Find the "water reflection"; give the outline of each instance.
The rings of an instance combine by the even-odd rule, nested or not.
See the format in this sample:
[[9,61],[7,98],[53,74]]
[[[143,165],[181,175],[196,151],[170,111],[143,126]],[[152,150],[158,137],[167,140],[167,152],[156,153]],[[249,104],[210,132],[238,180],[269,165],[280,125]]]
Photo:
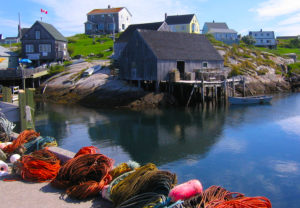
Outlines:
[[36,123],[37,130],[43,135],[49,135],[57,138],[60,146],[75,152],[82,146],[94,145],[100,148],[101,152],[115,159],[116,163],[132,159],[141,163],[154,162],[161,168],[170,170],[176,173],[180,182],[195,178],[200,179],[206,188],[215,184],[223,186],[230,190],[240,192],[250,196],[262,195],[271,199],[274,208],[288,207],[293,208],[299,207],[300,201],[298,197],[300,193],[300,135],[298,127],[300,123],[300,94],[292,94],[288,95],[281,95],[274,98],[271,105],[266,105],[218,107],[209,105],[202,109],[173,109],[140,111],[118,110],[98,110],[81,107],[50,104],[40,104],[37,112]]

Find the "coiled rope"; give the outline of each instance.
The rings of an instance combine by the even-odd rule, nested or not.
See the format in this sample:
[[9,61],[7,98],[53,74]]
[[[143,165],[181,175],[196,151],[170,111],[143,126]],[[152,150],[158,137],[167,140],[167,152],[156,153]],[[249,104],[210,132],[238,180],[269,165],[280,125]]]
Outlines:
[[91,146],[87,146],[89,147],[83,147],[78,151],[74,157],[74,158],[80,155],[87,154],[93,154],[100,153],[100,151],[97,147]]
[[50,151],[46,149],[41,149],[43,150],[36,151],[29,155],[22,156],[19,161],[18,160],[15,164],[15,168],[16,172],[20,175],[22,179],[26,181],[37,182],[43,182],[51,180],[55,178],[60,168],[60,161],[58,157],[53,153]]
[[89,197],[98,195],[104,186],[111,182],[111,177],[109,173],[113,166],[113,160],[110,158],[102,154],[84,154],[86,155],[81,155],[67,161],[61,168],[58,173],[56,178],[50,183],[56,188],[66,189],[66,193],[71,197],[80,199],[84,199]]
[[0,138],[0,141],[2,141],[6,142],[10,140],[10,136],[12,132],[15,127],[15,124],[6,119],[5,115],[2,113],[0,113],[0,132],[2,132],[6,135],[3,135],[3,138]]
[[[22,148],[22,144],[23,145],[28,142],[29,142],[39,136],[41,135],[33,130],[24,130],[24,131],[20,133],[16,140],[14,140],[12,144],[8,145],[7,146],[3,148],[3,151],[9,154],[14,153],[18,148]],[[22,154],[24,152],[18,152]]]
[[171,173],[167,171],[162,171],[158,170],[154,164],[150,163],[146,165],[137,169],[123,180],[111,188],[111,198],[115,206],[118,206],[129,199],[140,194],[146,193],[150,192],[160,194],[167,196],[171,188],[177,183],[177,179],[176,175]]

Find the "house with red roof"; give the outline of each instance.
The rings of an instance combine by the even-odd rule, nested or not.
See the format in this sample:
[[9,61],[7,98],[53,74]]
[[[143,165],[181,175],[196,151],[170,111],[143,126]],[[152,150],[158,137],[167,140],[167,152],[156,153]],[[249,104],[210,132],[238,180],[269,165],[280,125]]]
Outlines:
[[123,32],[130,24],[130,23],[132,16],[128,9],[125,7],[111,8],[109,4],[108,8],[102,9],[95,9],[91,11],[87,14],[87,21],[83,24],[85,24],[85,34],[91,35],[100,34],[109,34]]

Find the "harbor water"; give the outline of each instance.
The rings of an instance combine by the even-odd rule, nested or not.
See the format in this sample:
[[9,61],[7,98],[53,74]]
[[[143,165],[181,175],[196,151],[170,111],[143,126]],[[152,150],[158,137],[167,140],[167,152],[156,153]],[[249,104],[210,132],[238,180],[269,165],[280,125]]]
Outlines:
[[244,193],[248,196],[265,196],[270,199],[274,208],[298,208],[300,203],[300,94],[282,94],[274,96],[271,104],[265,105],[231,106],[216,106],[209,104],[203,107],[191,108],[174,108],[137,111],[121,109],[92,109],[79,106],[73,106],[44,103],[38,103],[36,113],[36,130],[44,136],[52,136],[56,138],[60,147],[76,152],[83,146],[93,145],[98,147],[101,153],[115,159],[115,164],[130,160],[134,160],[142,164],[153,162],[162,169],[169,170],[177,174],[179,183],[195,178],[200,180],[205,188],[214,185],[219,185],[231,191]]

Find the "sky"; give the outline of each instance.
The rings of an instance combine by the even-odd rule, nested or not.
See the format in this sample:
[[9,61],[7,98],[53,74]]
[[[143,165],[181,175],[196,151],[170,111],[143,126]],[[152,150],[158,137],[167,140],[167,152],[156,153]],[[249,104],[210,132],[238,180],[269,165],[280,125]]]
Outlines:
[[132,13],[132,24],[137,23],[142,23],[159,21],[163,21],[165,13],[169,15],[192,14],[196,14],[198,20],[201,28],[202,28],[205,22],[210,22],[214,20],[217,22],[226,22],[230,28],[235,30],[240,34],[245,35],[251,30],[271,30],[275,31],[276,36],[289,35],[300,35],[300,0],[0,0],[2,3],[0,7],[0,33],[5,37],[17,36],[18,13],[20,13],[22,27],[29,27],[37,20],[41,20],[41,9],[47,10],[49,14],[42,14],[43,21],[51,24],[57,28],[63,35],[68,36],[80,33],[84,33],[84,23],[87,18],[86,14],[93,9],[106,8],[109,4],[112,7],[125,7]]

